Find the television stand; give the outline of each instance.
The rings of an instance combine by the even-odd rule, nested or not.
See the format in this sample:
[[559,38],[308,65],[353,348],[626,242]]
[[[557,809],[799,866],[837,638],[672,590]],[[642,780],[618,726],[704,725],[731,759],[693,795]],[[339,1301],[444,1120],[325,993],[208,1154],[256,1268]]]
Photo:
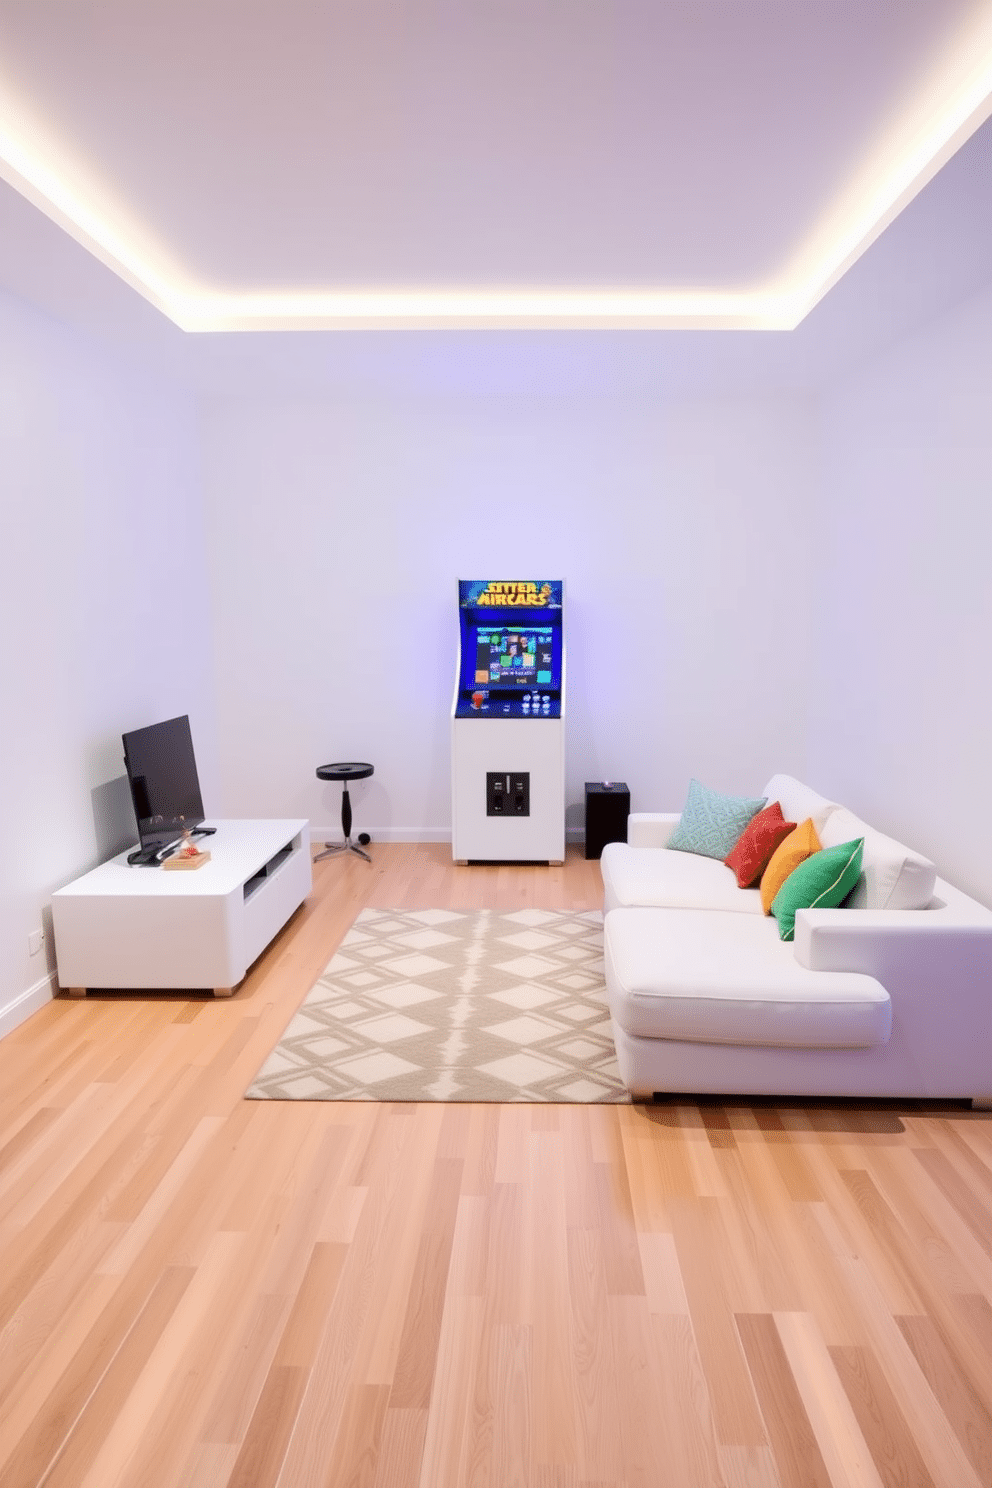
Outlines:
[[72,995],[83,997],[88,989],[212,990],[215,996],[230,996],[251,966],[310,892],[312,877],[308,822],[304,820],[223,820],[209,840],[210,861],[192,872],[167,872],[162,869],[128,864],[126,851],[56,892],[51,902],[59,984]]

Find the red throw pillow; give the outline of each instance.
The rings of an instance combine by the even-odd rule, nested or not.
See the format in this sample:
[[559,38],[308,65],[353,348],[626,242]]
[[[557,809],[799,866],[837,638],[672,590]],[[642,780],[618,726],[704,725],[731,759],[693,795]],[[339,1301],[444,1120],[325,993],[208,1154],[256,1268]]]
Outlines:
[[796,823],[784,821],[781,805],[776,800],[753,817],[724,862],[735,872],[739,886],[744,888],[753,886],[758,882],[777,847],[796,828]]

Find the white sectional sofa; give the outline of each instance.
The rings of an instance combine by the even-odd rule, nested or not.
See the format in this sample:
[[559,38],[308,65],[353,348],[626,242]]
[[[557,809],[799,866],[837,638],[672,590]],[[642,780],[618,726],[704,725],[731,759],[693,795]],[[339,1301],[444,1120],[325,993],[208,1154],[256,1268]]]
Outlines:
[[719,860],[665,847],[680,814],[631,814],[627,841],[603,848],[606,978],[620,1073],[635,1098],[674,1092],[735,1094],[972,1099],[976,1105],[992,1105],[992,912],[936,876],[934,865],[787,775],[775,775],[762,792],[769,802],[779,800],[787,821],[812,820],[824,847],[864,836],[863,873],[845,908],[798,910],[794,942],[781,941],[777,920],[763,913],[758,888],[740,889],[733,871]]

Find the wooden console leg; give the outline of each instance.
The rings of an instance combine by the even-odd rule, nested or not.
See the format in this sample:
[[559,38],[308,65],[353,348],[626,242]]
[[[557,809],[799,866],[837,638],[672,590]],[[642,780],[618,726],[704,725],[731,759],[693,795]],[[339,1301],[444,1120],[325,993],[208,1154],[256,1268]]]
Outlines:
[[87,987],[68,987],[63,989],[70,998],[79,999],[85,998],[87,994]]
[[236,987],[227,987],[225,988],[213,988],[213,994],[215,998],[230,998],[235,994]]

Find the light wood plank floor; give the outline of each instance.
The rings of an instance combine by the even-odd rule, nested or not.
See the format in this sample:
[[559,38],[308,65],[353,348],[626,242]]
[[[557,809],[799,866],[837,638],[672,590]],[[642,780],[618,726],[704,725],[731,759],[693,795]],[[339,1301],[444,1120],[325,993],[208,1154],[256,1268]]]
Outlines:
[[992,1117],[956,1106],[671,1100],[648,1107],[442,1106],[245,1102],[241,1094],[361,906],[599,907],[599,867],[572,853],[563,868],[453,868],[446,846],[374,845],[374,865],[335,859],[317,865],[315,892],[230,1001],[129,997],[56,1001],[0,1043],[0,1479],[3,1487],[284,1488],[355,1485],[711,1488],[988,1487],[992,1482]]

